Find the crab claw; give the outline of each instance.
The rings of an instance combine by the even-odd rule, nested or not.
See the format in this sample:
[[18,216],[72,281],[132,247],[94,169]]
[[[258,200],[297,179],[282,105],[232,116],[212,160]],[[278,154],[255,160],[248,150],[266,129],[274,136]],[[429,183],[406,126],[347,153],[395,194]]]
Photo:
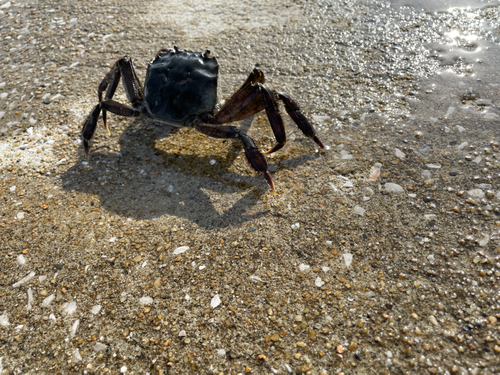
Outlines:
[[82,140],[84,147],[85,153],[88,157],[89,153],[89,142],[92,138],[95,132],[97,125],[97,120],[101,111],[101,105],[99,104],[94,107],[94,108],[86,120],[83,126],[82,131]]

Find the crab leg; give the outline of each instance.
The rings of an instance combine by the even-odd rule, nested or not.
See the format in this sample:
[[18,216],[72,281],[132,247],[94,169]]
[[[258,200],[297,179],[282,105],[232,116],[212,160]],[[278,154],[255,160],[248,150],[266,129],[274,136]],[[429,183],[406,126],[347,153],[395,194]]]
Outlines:
[[280,149],[285,145],[286,141],[286,134],[284,125],[274,93],[265,86],[262,85],[260,88],[264,98],[266,112],[277,143],[272,149],[266,152],[266,154],[270,154]]
[[239,129],[233,126],[207,124],[199,122],[195,122],[194,127],[202,133],[208,136],[216,138],[240,138],[243,144],[247,161],[256,172],[264,174],[264,178],[274,192],[274,186],[272,178],[269,172],[266,160],[264,156],[257,147],[251,137],[239,131]]
[[286,94],[276,92],[264,85],[265,77],[261,69],[256,66],[243,84],[227,101],[217,114],[212,118],[211,123],[222,124],[238,121],[253,115],[265,109],[277,143],[272,149],[265,153],[270,154],[282,148],[286,142],[286,133],[282,117],[281,116],[278,104],[278,99],[284,103],[286,111],[306,137],[313,139],[321,148],[325,147],[316,135],[314,128],[310,122],[300,109],[297,103]]
[[[141,114],[140,110],[136,109],[143,98],[143,91],[131,59],[129,56],[125,56],[117,60],[101,82],[98,88],[98,92],[99,104],[95,106],[84,123],[82,130],[82,137],[86,155],[89,153],[89,142],[94,134],[96,129],[99,115],[102,111],[104,125],[109,135],[110,133],[107,124],[106,112],[109,111],[116,114],[124,116],[137,116]],[[121,78],[123,76],[123,86],[128,99],[132,104],[133,108],[127,106],[111,100],[114,95]],[[106,92],[104,99],[102,97],[105,90]]]
[[300,109],[297,103],[287,95],[282,93],[277,93],[278,97],[285,105],[285,109],[288,114],[297,125],[304,135],[312,139],[322,148],[325,146],[321,142],[316,135],[313,127],[307,118]]
[[261,111],[265,108],[265,104],[263,98],[256,85],[253,84],[243,87],[234,94],[226,101],[224,105],[215,115],[212,120],[213,123],[222,124],[238,121],[251,116]]
[[283,120],[280,114],[279,109],[274,93],[267,87],[260,83],[254,83],[241,88],[229,99],[217,114],[213,117],[212,122],[222,124],[240,120],[255,114],[265,109],[274,134],[278,144],[266,153],[271,153],[276,151],[283,147],[286,141],[286,135]]
[[101,105],[99,102],[93,109],[86,120],[83,126],[82,131],[82,139],[84,147],[85,153],[88,157],[89,151],[89,142],[93,136],[95,132],[97,126],[97,122],[99,115],[101,111]]
[[[102,95],[105,90],[106,92],[104,100],[112,99],[115,93],[117,87],[120,81],[120,78],[123,77],[123,86],[128,99],[134,107],[135,107],[138,102],[143,99],[143,93],[142,88],[131,59],[129,56],[125,56],[118,60],[117,60],[101,82],[98,89],[98,93],[99,101],[102,102]],[[109,135],[110,133],[107,124],[106,110],[103,107],[102,112],[104,125]]]
[[135,117],[139,116],[142,112],[135,108],[133,108],[112,100],[104,100],[95,106],[85,122],[82,131],[82,136],[85,152],[88,157],[89,151],[89,142],[93,136],[97,127],[97,123],[100,112],[109,111],[116,114],[123,116],[131,116]]

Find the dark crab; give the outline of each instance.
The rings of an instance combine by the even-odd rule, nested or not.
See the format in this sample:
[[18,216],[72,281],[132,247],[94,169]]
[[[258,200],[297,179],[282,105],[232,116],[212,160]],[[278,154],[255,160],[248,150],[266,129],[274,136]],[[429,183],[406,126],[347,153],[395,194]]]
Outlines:
[[[118,115],[135,117],[143,115],[176,127],[191,127],[210,137],[221,138],[239,138],[243,144],[247,160],[255,171],[262,173],[273,191],[274,185],[268,170],[266,159],[249,136],[241,132],[236,127],[223,125],[231,122],[238,121],[251,116],[265,109],[277,143],[267,154],[272,153],[282,148],[287,140],[282,118],[279,111],[278,101],[282,101],[288,114],[306,136],[313,139],[322,149],[324,144],[317,138],[312,125],[302,112],[296,102],[287,95],[273,90],[266,86],[263,72],[257,66],[238,90],[217,110],[217,94],[218,64],[216,58],[211,56],[209,50],[204,53],[180,50],[175,46],[174,49],[161,49],[152,62],[148,65],[144,88],[139,81],[130,56],[125,56],[117,61],[102,81],[98,89],[99,103],[94,108],[83,125],[82,134],[85,153],[89,154],[89,143],[96,129],[99,115],[102,111],[103,122],[107,130],[106,115],[107,110]],[[120,80],[122,76],[126,95],[132,106],[128,106],[112,100]],[[106,91],[103,101],[102,95]]]

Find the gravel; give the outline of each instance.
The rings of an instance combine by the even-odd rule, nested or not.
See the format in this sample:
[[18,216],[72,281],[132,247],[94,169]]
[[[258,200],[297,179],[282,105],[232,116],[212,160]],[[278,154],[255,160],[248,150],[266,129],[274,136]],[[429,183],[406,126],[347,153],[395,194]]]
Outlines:
[[[359,374],[371,373],[492,374],[500,372],[500,169],[499,118],[500,81],[498,77],[500,15],[498,5],[467,1],[468,7],[444,10],[420,0],[418,10],[399,2],[263,1],[176,3],[166,7],[164,1],[0,1],[0,374],[37,373],[262,373]],[[238,141],[209,138],[187,128],[175,130],[147,119],[108,115],[111,137],[100,124],[87,159],[80,138],[81,124],[97,101],[96,88],[115,60],[130,54],[142,82],[148,62],[160,48],[175,45],[183,49],[212,51],[219,61],[221,96],[225,100],[244,80],[257,62],[264,71],[270,86],[289,93],[313,121],[324,150],[303,135],[285,114],[287,145],[267,159],[277,192],[272,193],[262,177],[251,172]],[[237,124],[265,151],[276,143],[264,111]],[[114,100],[128,102],[120,84]]]

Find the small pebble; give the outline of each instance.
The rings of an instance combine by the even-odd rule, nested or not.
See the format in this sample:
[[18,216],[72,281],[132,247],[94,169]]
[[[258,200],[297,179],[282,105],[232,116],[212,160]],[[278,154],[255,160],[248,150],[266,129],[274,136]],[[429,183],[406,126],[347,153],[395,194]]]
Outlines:
[[351,264],[353,259],[353,255],[350,253],[343,253],[344,260],[346,267],[349,267]]
[[328,116],[317,115],[313,115],[311,116],[314,121],[318,122],[322,122],[331,118]]
[[386,183],[384,186],[385,189],[390,192],[394,193],[399,194],[404,192],[404,189],[399,185],[395,183]]
[[342,186],[342,188],[350,188],[354,187],[353,183],[350,181],[345,182]]
[[143,298],[142,296],[139,300],[140,305],[142,305],[144,306],[152,304],[154,301],[153,297],[145,296]]
[[478,243],[480,247],[486,247],[490,240],[490,236],[489,235],[485,235],[480,239],[479,238]]
[[6,310],[1,316],[0,314],[0,326],[6,327],[10,325],[9,321]]
[[70,336],[73,337],[76,335],[76,332],[78,328],[80,321],[78,318],[72,325],[70,331]]
[[455,110],[455,107],[451,106],[450,106],[447,111],[444,117],[447,118],[453,114]]
[[249,275],[249,279],[255,282],[264,282],[264,280],[263,280],[259,277],[255,275],[251,275],[250,277]]
[[484,198],[485,194],[483,190],[481,189],[472,189],[468,191],[467,190],[467,194],[471,197],[476,199],[480,199]]
[[77,309],[77,305],[75,301],[67,303],[65,303],[63,305],[63,309],[64,313],[68,315],[72,315],[76,310]]
[[491,106],[492,104],[492,100],[486,99],[477,99],[475,103],[479,106]]
[[220,298],[218,294],[217,294],[212,298],[211,303],[211,307],[214,309],[220,305],[221,303],[221,302]]
[[174,255],[178,255],[183,253],[189,250],[189,246],[183,246],[176,248],[173,252]]
[[369,180],[374,181],[378,179],[382,165],[381,163],[375,163],[371,168],[369,178]]
[[400,148],[395,148],[395,153],[396,157],[397,157],[402,159],[406,157],[406,154],[399,149]]
[[318,287],[322,287],[325,283],[320,277],[317,277],[315,280],[315,285]]
[[17,256],[17,261],[19,265],[24,265],[26,263],[26,259],[25,259],[24,255],[21,254]]
[[340,151],[341,155],[341,158],[344,160],[349,160],[353,159],[353,155],[348,152],[344,150],[342,150]]
[[32,279],[35,275],[35,272],[33,271],[26,276],[17,282],[12,285],[13,288],[16,288]]
[[429,318],[428,318],[431,323],[435,326],[439,326],[439,324],[437,320],[434,315],[429,315]]
[[356,205],[353,209],[353,212],[358,215],[360,216],[364,216],[366,211],[363,207],[357,206]]
[[107,346],[101,343],[97,342],[94,346],[93,349],[94,351],[99,352],[104,350],[108,347]]
[[485,112],[483,118],[488,119],[496,119],[500,117],[500,116],[495,113],[487,112],[486,114]]
[[309,265],[301,264],[299,266],[299,270],[303,272],[309,269],[310,267]]
[[92,314],[97,315],[101,310],[102,306],[100,305],[96,305],[92,307],[91,312]]

